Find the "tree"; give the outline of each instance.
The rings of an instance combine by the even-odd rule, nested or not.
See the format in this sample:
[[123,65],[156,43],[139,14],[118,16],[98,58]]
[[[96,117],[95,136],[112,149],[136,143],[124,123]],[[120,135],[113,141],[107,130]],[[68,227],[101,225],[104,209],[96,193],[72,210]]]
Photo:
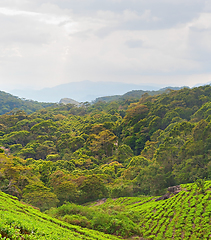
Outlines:
[[10,158],[6,157],[2,152],[0,155],[0,188],[3,192],[16,196],[20,199],[22,195],[22,191],[27,184],[29,183],[31,176],[31,168],[27,166],[23,166],[23,165],[17,163],[15,158]]
[[45,120],[41,122],[36,124],[31,128],[31,132],[34,133],[36,133],[38,135],[42,135],[47,133],[48,134],[52,134],[56,131],[58,127],[56,123],[55,123],[51,120]]
[[125,144],[124,144],[120,146],[119,146],[117,150],[117,158],[118,162],[123,163],[125,162],[125,160],[134,155],[132,150],[131,150],[130,146],[129,146]]
[[75,137],[72,137],[69,142],[69,146],[72,152],[74,152],[78,149],[84,146],[85,141],[83,137],[79,136]]
[[54,192],[57,196],[60,202],[59,201],[59,205],[61,205],[65,203],[66,202],[76,202],[78,198],[79,194],[79,192],[78,192],[75,184],[70,181],[64,180],[59,184],[55,186],[54,191]]
[[93,139],[91,141],[90,145],[90,149],[95,153],[102,157],[103,153],[107,157],[111,156],[113,152],[114,144],[116,140],[116,136],[110,131],[109,130],[105,130],[105,131],[100,132],[99,135],[93,135]]
[[15,144],[20,144],[24,146],[29,142],[30,136],[29,137],[30,133],[28,131],[22,130],[23,131],[13,132],[5,136],[4,137],[3,143],[6,144],[10,145]]
[[80,187],[80,189],[82,192],[82,202],[92,201],[100,198],[107,197],[108,192],[106,187],[103,181],[100,177],[95,174],[87,176]]
[[144,105],[139,104],[135,104],[135,105],[136,106],[132,105],[131,106],[127,111],[127,113],[125,117],[124,116],[124,121],[126,124],[129,123],[129,125],[132,125],[136,123],[140,120],[145,118],[147,115],[149,111],[148,107]]
[[59,202],[56,195],[54,193],[50,192],[50,189],[44,186],[42,182],[35,182],[26,186],[23,191],[23,196],[22,200],[27,203],[39,208],[42,211],[44,211],[51,208],[52,207],[56,207],[56,204]]
[[199,194],[201,193],[202,194],[206,193],[205,192],[205,179],[197,179],[197,181],[195,182],[197,186]]
[[50,186],[53,188],[54,192],[57,196],[60,202],[59,201],[59,205],[61,205],[68,201],[69,202],[75,202],[78,200],[79,194],[76,183],[74,183],[69,175],[60,170],[58,170],[51,174],[49,184],[50,182]]
[[152,195],[161,193],[166,186],[165,175],[163,169],[160,165],[155,162],[145,167],[140,170],[139,174],[136,179],[136,181],[134,181],[137,187],[136,191],[140,193],[138,194],[144,194],[148,195],[150,194]]

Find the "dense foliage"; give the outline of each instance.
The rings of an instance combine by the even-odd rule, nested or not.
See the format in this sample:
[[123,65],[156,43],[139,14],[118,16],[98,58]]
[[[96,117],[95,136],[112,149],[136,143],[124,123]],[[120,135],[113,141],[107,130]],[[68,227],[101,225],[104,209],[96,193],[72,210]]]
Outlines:
[[145,95],[138,101],[131,99],[109,102],[98,102],[94,104],[84,103],[79,107],[70,104],[44,109],[28,114],[21,110],[11,111],[0,116],[0,143],[2,147],[2,152],[0,156],[0,189],[6,193],[16,196],[20,199],[39,208],[43,211],[52,207],[61,205],[66,202],[83,203],[106,197],[118,197],[161,194],[166,187],[177,184],[194,182],[198,179],[211,178],[211,163],[210,156],[211,140],[210,136],[211,124],[210,114],[211,110],[211,88],[210,85],[192,89],[186,88],[177,91],[173,90],[169,92],[154,96]]

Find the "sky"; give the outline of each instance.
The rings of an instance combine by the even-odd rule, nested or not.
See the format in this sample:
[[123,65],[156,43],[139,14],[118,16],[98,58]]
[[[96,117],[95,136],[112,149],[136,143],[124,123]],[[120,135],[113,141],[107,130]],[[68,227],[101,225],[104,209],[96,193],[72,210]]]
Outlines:
[[88,80],[96,82],[101,81],[132,83],[141,85],[188,86],[192,87],[197,84],[203,84],[211,81],[211,70],[210,66],[211,60],[211,0],[205,0],[70,0],[0,0],[0,90],[8,91],[14,89],[21,89],[25,88],[40,89],[66,83]]

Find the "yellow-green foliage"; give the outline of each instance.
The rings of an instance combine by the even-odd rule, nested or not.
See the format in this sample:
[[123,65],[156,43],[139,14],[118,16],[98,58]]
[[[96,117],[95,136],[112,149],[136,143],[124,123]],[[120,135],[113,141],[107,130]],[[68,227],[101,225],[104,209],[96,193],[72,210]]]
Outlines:
[[40,211],[29,206],[19,202],[16,197],[12,197],[0,191],[0,239],[10,240],[9,239],[15,240],[26,239],[46,239],[50,240],[52,239],[57,240],[55,239],[65,240],[90,239],[90,240],[94,239],[98,240],[109,239],[119,239],[115,237],[95,231],[84,229],[78,226],[76,226],[60,221],[40,212]]
[[113,199],[109,199],[104,203],[100,205],[94,203],[89,206],[97,212],[103,209],[107,209],[107,212],[118,211],[125,214],[139,226],[141,239],[146,239],[144,240],[153,239],[159,240],[166,239],[173,239],[177,240],[182,239],[186,240],[207,239],[211,239],[211,181],[204,181],[204,193],[201,192],[196,183],[181,185],[182,191],[170,198],[165,200],[155,201],[156,197],[133,197]]

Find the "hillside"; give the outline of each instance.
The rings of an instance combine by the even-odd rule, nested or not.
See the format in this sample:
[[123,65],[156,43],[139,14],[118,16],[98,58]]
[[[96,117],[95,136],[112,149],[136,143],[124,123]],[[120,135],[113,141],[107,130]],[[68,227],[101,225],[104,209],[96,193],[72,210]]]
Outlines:
[[38,239],[36,240],[46,239],[50,240],[52,239],[71,240],[84,239],[97,240],[112,239],[114,240],[118,238],[95,231],[86,229],[63,222],[48,216],[40,211],[20,202],[14,197],[12,197],[0,191],[0,239]]
[[124,93],[126,94],[121,95],[117,95],[109,96],[99,97],[95,99],[94,103],[101,101],[109,102],[114,101],[124,101],[130,99],[138,100],[145,94],[146,96],[146,94],[150,96],[158,95],[169,91],[169,89],[174,90],[179,90],[183,87],[165,87],[167,88],[162,88],[158,90],[150,90],[152,91],[146,90],[134,90]]
[[[211,235],[211,181],[207,181],[200,184],[183,184],[179,193],[165,200],[156,201],[157,197],[149,197],[145,196],[135,197],[123,197],[114,199],[108,198],[101,201],[90,203],[86,206],[79,206],[69,203],[56,209],[51,209],[47,215],[28,205],[21,203],[14,197],[0,191],[0,235],[1,239],[21,239],[52,239],[94,239],[98,240],[109,239],[119,239],[121,235],[127,239],[138,239],[147,240],[154,239],[158,240],[167,239],[187,239],[191,240],[198,239],[210,239]],[[119,238],[104,233],[109,232],[115,235],[119,235]],[[92,230],[92,228],[99,230],[99,231]]]
[[[150,196],[163,195],[168,187],[187,183],[193,183],[201,179],[211,180],[211,116],[211,86],[207,85],[202,87],[190,89],[186,88],[177,91],[173,90],[154,96],[144,95],[138,100],[131,99],[123,101],[99,102],[94,104],[84,103],[79,107],[70,104],[60,105],[39,110],[31,114],[27,114],[23,111],[4,114],[0,116],[0,191],[15,196],[20,200],[39,208],[42,212],[47,211],[51,208],[60,207],[66,202],[71,202],[75,204],[84,204],[104,198],[137,197],[141,195]],[[139,234],[139,229],[126,216],[123,221],[117,221],[119,229],[128,229],[118,234],[128,237],[132,234]],[[87,217],[83,219],[83,224],[101,231],[100,219],[106,219],[105,214],[94,218],[97,222]],[[104,232],[113,233],[112,227],[116,220],[107,216],[112,222]],[[82,221],[77,216],[70,217],[61,216],[72,222]]]
[[[177,91],[172,90],[168,93],[152,96],[145,95],[138,101],[127,100],[120,103],[114,101],[109,103],[99,102],[91,105],[83,104],[80,108],[70,104],[40,110],[32,114],[27,114],[22,111],[6,114],[0,116],[0,144],[4,153],[0,154],[1,160],[0,167],[1,173],[0,178],[1,182],[0,186],[1,190],[38,207],[43,211],[55,205],[60,206],[66,201],[78,203],[83,203],[103,197],[115,197],[145,195],[159,195],[169,186],[193,182],[197,179],[211,178],[210,142],[211,126],[210,112],[211,106],[211,85],[192,89],[184,88]],[[39,202],[42,195],[43,202]]]
[[29,100],[27,100],[21,99],[8,93],[1,91],[0,92],[0,115],[11,111],[15,109],[18,110],[22,110],[26,112],[27,113],[31,113],[44,108],[49,107],[56,105],[57,104],[51,103],[45,103]]
[[[195,184],[182,184],[181,187],[182,190],[177,194],[165,200],[156,201],[157,197],[148,197],[144,196],[138,197],[123,197],[115,199],[106,199],[102,201],[98,201],[91,204],[87,207],[82,207],[71,204],[64,205],[57,209],[51,210],[49,214],[56,216],[65,221],[89,227],[91,222],[95,222],[95,228],[105,232],[110,231],[111,233],[123,235],[128,237],[128,239],[137,239],[148,240],[153,239],[158,240],[169,239],[176,239],[174,240],[185,239],[193,240],[200,239],[207,240],[211,238],[211,181],[202,182],[202,186]],[[77,223],[74,217],[75,211],[77,214]],[[96,219],[98,219],[98,224],[97,226]],[[128,236],[137,236],[132,238]],[[101,215],[103,217],[99,220]]]
[[[11,111],[15,109],[15,111],[22,110],[29,114],[47,107],[58,107],[58,104],[54,102],[58,102],[59,102],[59,104],[63,103],[64,104],[73,104],[79,107],[80,103],[70,98],[64,98],[61,94],[61,98],[60,101],[58,101],[59,99],[53,102],[42,102],[24,99],[2,91],[0,91],[0,115],[4,114]],[[130,92],[128,92],[123,95],[117,95],[106,97],[102,97],[98,98],[93,102],[103,101],[110,102],[116,100],[123,100],[131,99],[131,98],[136,100],[141,98],[144,93],[148,93],[150,95],[156,95],[162,93],[166,91],[166,89],[162,89],[157,91],[152,91],[134,90]],[[44,92],[43,95],[46,97],[48,97],[47,96]],[[30,98],[30,95],[28,95],[28,98]],[[47,98],[44,101],[48,101]],[[62,94],[62,92],[59,93]]]
[[80,105],[80,103],[70,98],[62,98],[61,100],[60,98],[59,104],[72,104],[78,106]]

